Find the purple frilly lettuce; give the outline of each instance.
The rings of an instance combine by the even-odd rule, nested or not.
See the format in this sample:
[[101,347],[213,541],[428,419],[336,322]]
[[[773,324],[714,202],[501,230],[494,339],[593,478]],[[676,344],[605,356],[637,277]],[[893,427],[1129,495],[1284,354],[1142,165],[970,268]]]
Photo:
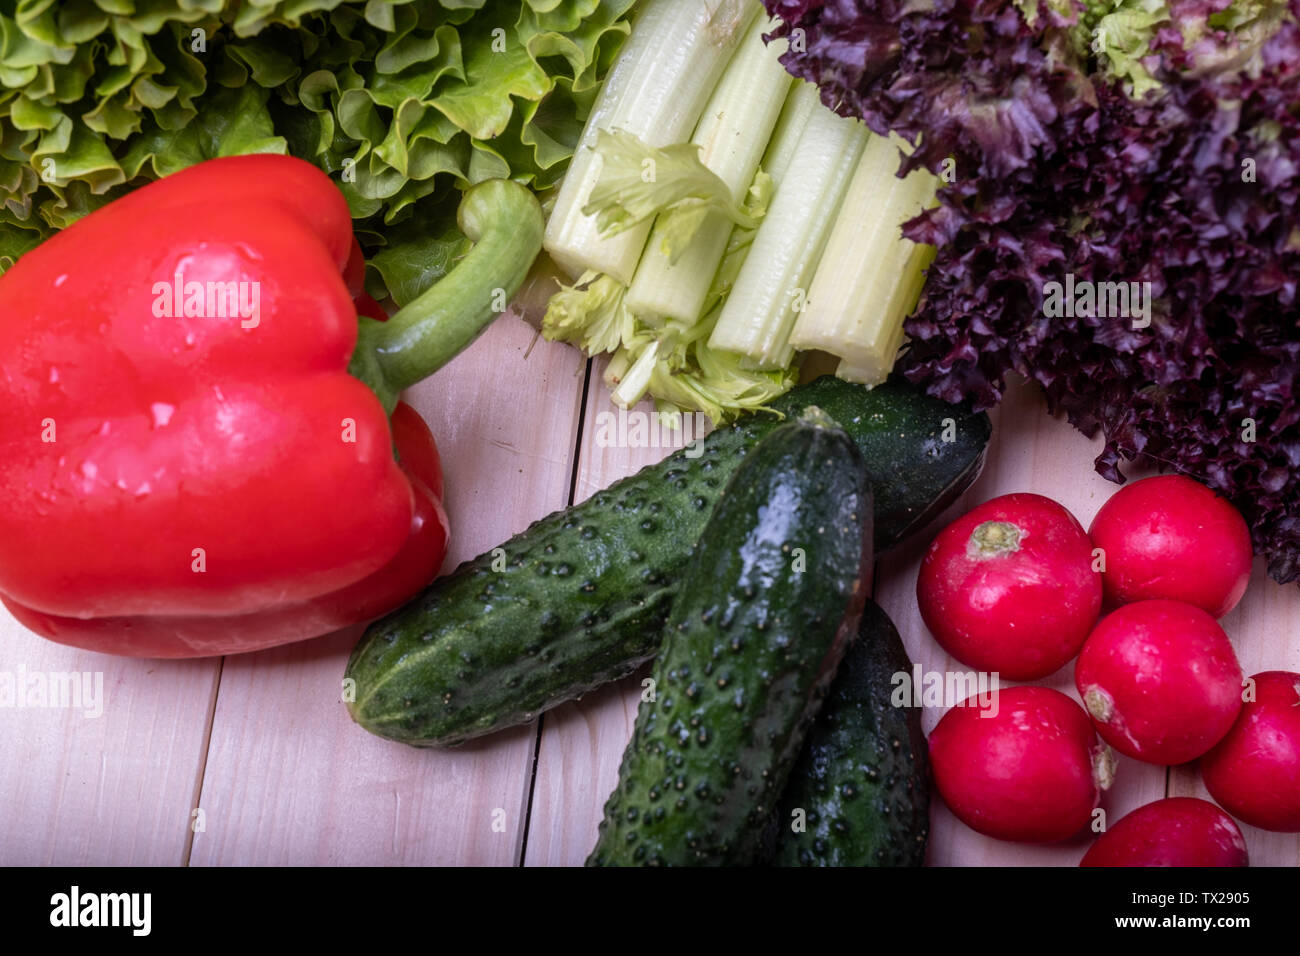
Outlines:
[[[990,0],[837,0],[825,3],[773,0],[766,4],[793,42],[782,60],[791,72],[819,83],[826,105],[919,144],[904,168],[923,164],[942,178],[938,205],[905,225],[908,237],[938,246],[921,302],[905,328],[911,341],[899,368],[934,395],[986,408],[998,402],[1012,370],[1041,384],[1051,405],[1088,436],[1105,433],[1097,471],[1122,483],[1121,460],[1140,460],[1189,475],[1226,495],[1243,513],[1276,581],[1300,579],[1300,133],[1300,1],[1242,10],[1220,0],[1175,3],[1129,67],[1156,81],[1141,97],[1092,48],[1097,19],[1082,3]],[[1045,285],[1065,282],[1069,273],[1075,282],[1150,282],[1150,325],[1118,317],[1049,317],[1044,310]]]

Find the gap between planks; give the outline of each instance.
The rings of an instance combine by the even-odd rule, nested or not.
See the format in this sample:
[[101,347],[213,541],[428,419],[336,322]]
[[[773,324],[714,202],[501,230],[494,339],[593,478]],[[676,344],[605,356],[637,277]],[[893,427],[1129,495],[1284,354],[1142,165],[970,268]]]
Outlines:
[[[524,726],[451,751],[418,750],[369,737],[350,723],[337,701],[337,679],[356,634],[345,633],[255,654],[232,657],[224,670],[206,730],[205,760],[194,781],[208,818],[208,832],[188,840],[190,865],[517,864],[522,862],[538,730]],[[588,362],[566,345],[533,342],[534,332],[516,317],[504,317],[443,371],[405,396],[431,424],[443,455],[453,542],[444,570],[497,544],[541,516],[564,507],[571,494]],[[487,813],[505,812],[507,827],[488,831]]]
[[[202,788],[211,744],[212,733],[215,722],[216,708],[226,659],[224,656],[219,659],[214,678],[207,711],[198,767],[194,787],[192,793],[191,808],[201,807]],[[195,834],[191,815],[191,822],[187,827],[187,832],[180,866],[189,867]]]
[[[566,507],[573,506],[575,496],[582,450],[586,429],[586,414],[593,364],[593,360],[588,358],[585,364],[583,382],[579,407],[582,411],[578,419],[572,458],[570,479]],[[515,866],[522,867],[526,866],[527,851],[539,757],[546,716],[544,712],[538,715],[536,734],[534,739],[531,770],[528,783],[524,823],[519,858]],[[539,329],[534,345],[539,340],[541,334]]]

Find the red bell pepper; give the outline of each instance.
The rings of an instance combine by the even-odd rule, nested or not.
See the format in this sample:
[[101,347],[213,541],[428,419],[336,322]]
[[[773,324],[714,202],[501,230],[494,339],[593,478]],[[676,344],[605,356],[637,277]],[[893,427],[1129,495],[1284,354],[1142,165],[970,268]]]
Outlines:
[[0,280],[0,599],[28,628],[62,643],[131,656],[194,657],[254,650],[315,636],[378,616],[404,602],[435,575],[447,540],[436,446],[418,414],[396,403],[397,393],[440,366],[482,331],[498,299],[516,292],[540,246],[542,223],[535,199],[522,186],[494,181],[472,188],[461,204],[461,227],[476,244],[451,273],[387,322],[359,317],[352,294],[361,295],[349,212],[340,192],[319,169],[289,157],[255,156],[209,161],[153,183],[102,208],[26,254]]

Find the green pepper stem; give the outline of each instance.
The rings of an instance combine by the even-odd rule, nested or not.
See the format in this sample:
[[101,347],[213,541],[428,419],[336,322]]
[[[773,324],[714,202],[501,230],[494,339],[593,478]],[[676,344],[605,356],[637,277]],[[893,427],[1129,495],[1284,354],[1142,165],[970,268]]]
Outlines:
[[469,188],[458,209],[458,226],[474,246],[448,274],[384,322],[360,317],[358,342],[350,368],[351,373],[371,387],[389,412],[395,407],[398,394],[437,371],[476,339],[521,287],[540,250],[545,223],[538,200],[527,188],[508,180],[489,180]]

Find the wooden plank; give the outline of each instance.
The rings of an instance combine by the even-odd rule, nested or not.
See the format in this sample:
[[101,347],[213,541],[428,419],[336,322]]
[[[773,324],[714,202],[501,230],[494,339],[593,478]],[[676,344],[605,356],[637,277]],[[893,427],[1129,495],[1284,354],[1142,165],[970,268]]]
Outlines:
[[[532,813],[524,862],[527,866],[581,865],[594,845],[606,798],[616,785],[621,755],[632,734],[644,673],[640,673],[575,701],[560,706],[544,714],[534,783]],[[578,503],[615,481],[669,455],[673,448],[603,446],[597,442],[597,414],[615,410],[603,381],[604,359],[593,362],[574,497]],[[652,415],[654,406],[648,400],[633,410],[636,414]]]
[[[344,633],[323,640],[225,660],[201,802],[206,818],[205,832],[194,835],[193,864],[514,864],[520,857],[536,727],[519,728],[452,752],[422,751],[372,737],[351,723],[340,700],[342,672],[356,634]],[[539,341],[525,360],[535,332],[514,316],[505,316],[458,359],[406,396],[428,421],[438,441],[445,472],[452,541],[446,568],[489,548],[567,502],[586,361],[573,349]]]
[[[15,693],[0,709],[0,865],[179,865],[183,859],[196,783],[206,746],[207,728],[218,668],[218,661],[155,661],[120,658],[56,645],[35,636],[0,608],[0,680],[24,687],[24,707]],[[79,703],[81,707],[48,707],[57,676],[90,674],[89,695],[58,697],[62,703]],[[45,688],[42,706],[34,706],[37,686]]]
[[[931,540],[943,526],[980,502],[1011,492],[1033,492],[1051,497],[1067,507],[1085,527],[1116,486],[1094,473],[1092,462],[1102,445],[1101,438],[1091,442],[1062,420],[1049,417],[1039,391],[1022,382],[1011,386],[1002,405],[991,412],[995,430],[984,472],[964,496],[923,532],[877,562],[876,598],[897,624],[911,658],[927,672],[964,672],[970,669],[948,656],[927,632],[916,605],[915,588],[920,561]],[[1008,843],[981,836],[958,822],[936,794],[932,799],[930,865],[1076,865],[1092,838],[1086,833],[1070,843],[1051,846],[1030,846]],[[1120,756],[1115,786],[1106,794],[1102,804],[1112,822],[1135,807],[1164,796],[1166,768],[1145,765]],[[1060,690],[1077,701],[1071,664],[1049,678],[1035,683]],[[923,727],[928,735],[944,712],[944,708],[927,707],[923,713]]]
[[[1235,646],[1245,675],[1250,676],[1263,671],[1280,670],[1300,673],[1300,641],[1296,637],[1300,622],[1300,587],[1278,585],[1267,577],[1265,561],[1257,557],[1248,590],[1241,604],[1222,619],[1221,623]],[[1300,866],[1300,833],[1274,833],[1241,824],[1252,866]],[[1169,792],[1171,796],[1189,796],[1212,800],[1201,781],[1198,764],[1193,763],[1172,769]]]
[[[422,752],[372,738],[351,724],[338,700],[339,680],[356,632],[218,662],[135,661],[82,652],[41,641],[0,611],[0,674],[102,673],[104,715],[90,719],[76,709],[0,708],[0,864],[170,865],[185,860],[196,782],[202,773],[203,831],[192,836],[194,864],[509,864],[520,858],[535,728],[518,728],[454,752]],[[579,415],[587,420],[574,496],[578,500],[668,453],[668,449],[600,447],[595,443],[595,414],[611,409],[597,369],[585,408],[580,408],[584,361],[570,348],[539,343],[524,363],[533,332],[514,318],[505,318],[459,360],[409,397],[435,429],[445,463],[453,536],[449,565],[493,545],[567,501]],[[966,669],[944,655],[925,630],[914,607],[915,573],[925,547],[941,525],[981,500],[1020,489],[1060,499],[1086,525],[1114,487],[1091,472],[1098,446],[1047,415],[1033,389],[1020,385],[994,414],[995,436],[985,474],[964,498],[918,537],[877,564],[877,596],[897,623],[912,656],[927,670]],[[588,853],[635,717],[641,674],[544,715],[525,861],[529,865],[577,865]],[[1300,590],[1268,582],[1260,561],[1243,605],[1223,620],[1248,674],[1267,669],[1300,670],[1300,645],[1291,638],[1300,615]],[[1075,864],[1089,840],[1051,847],[1027,847],[985,839],[959,824],[936,798],[932,819],[931,862],[938,865]],[[1165,771],[1122,758],[1117,785],[1104,802],[1111,820],[1166,793]],[[1243,826],[1254,865],[1300,865],[1300,834],[1272,834]],[[1194,765],[1171,771],[1169,794],[1206,796]],[[1069,666],[1044,683],[1075,696]],[[927,732],[942,714],[933,708],[923,715]]]

